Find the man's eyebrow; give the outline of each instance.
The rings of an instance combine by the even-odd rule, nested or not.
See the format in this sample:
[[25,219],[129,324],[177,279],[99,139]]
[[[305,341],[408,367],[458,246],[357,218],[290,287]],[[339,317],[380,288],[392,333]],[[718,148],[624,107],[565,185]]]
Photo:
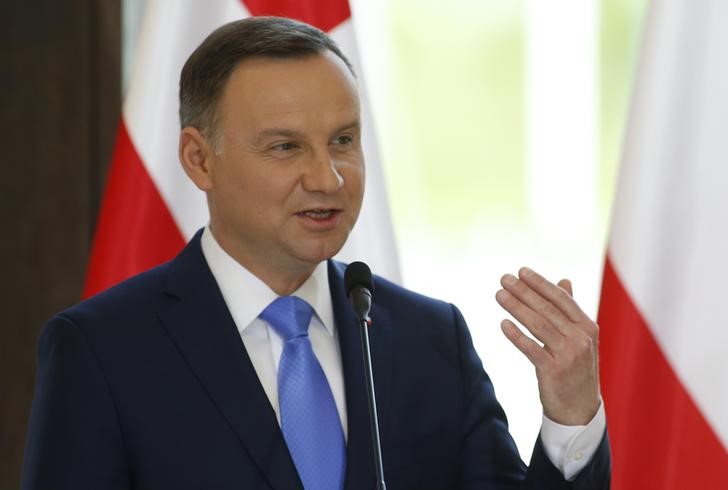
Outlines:
[[[293,129],[280,127],[281,128],[274,127],[270,128],[267,128],[259,132],[255,137],[255,141],[258,142],[271,138],[280,137],[298,139],[303,137],[304,133]],[[334,133],[338,133],[350,129],[360,129],[361,123],[359,119],[356,119],[342,125],[335,129]]]
[[351,129],[360,129],[361,125],[360,119],[356,119],[351,121],[351,122],[344,124],[336,129],[335,132],[336,133]]
[[263,130],[256,135],[256,141],[260,141],[269,138],[275,137],[298,138],[302,136],[301,132],[287,128],[268,128]]

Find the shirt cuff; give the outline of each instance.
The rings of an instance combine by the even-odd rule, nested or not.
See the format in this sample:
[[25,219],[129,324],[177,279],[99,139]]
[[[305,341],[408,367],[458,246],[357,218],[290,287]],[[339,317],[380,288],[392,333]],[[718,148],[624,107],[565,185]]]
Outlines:
[[606,420],[603,401],[600,400],[600,405],[596,414],[587,425],[567,426],[556,423],[544,415],[540,435],[543,446],[547,456],[552,463],[564,476],[566,480],[573,481],[581,470],[587,465],[596,451],[606,429]]

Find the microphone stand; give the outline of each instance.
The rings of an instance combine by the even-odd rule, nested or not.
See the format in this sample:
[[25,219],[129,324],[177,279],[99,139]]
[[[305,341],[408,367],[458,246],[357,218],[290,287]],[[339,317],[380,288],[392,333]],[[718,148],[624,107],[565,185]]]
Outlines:
[[374,386],[369,337],[369,323],[368,318],[360,321],[360,332],[365,368],[365,374],[367,389],[367,394],[370,417],[370,426],[373,445],[378,490],[386,490],[386,485],[384,479],[383,463],[381,451],[381,444],[379,434],[379,428]]

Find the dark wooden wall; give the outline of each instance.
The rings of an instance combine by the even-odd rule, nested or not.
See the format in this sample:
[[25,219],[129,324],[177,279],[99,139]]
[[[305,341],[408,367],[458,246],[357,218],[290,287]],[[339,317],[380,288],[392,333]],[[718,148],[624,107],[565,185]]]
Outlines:
[[0,30],[0,157],[1,254],[2,273],[0,295],[3,317],[0,326],[0,490],[18,488],[35,372],[35,342],[44,321],[55,312],[79,300],[91,237],[120,111],[120,37],[121,25],[120,0],[5,0],[3,4],[3,26]]

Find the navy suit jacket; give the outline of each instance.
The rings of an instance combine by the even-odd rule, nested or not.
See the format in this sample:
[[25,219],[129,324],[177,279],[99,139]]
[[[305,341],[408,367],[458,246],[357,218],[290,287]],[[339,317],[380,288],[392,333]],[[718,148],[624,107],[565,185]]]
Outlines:
[[[189,489],[298,489],[302,487],[274,414],[215,281],[201,252],[199,232],[177,258],[62,312],[47,323],[40,338],[38,373],[23,470],[23,489],[105,490],[110,489],[184,490]],[[474,349],[465,322],[455,306],[418,295],[376,277],[372,315],[371,339],[385,473],[388,489],[608,488],[610,461],[606,436],[592,461],[573,483],[565,482],[537,441],[529,470],[521,461],[507,429],[506,419]],[[330,261],[328,269],[335,319],[340,339],[348,419],[346,489],[376,489],[358,326],[344,293],[342,264]]]

